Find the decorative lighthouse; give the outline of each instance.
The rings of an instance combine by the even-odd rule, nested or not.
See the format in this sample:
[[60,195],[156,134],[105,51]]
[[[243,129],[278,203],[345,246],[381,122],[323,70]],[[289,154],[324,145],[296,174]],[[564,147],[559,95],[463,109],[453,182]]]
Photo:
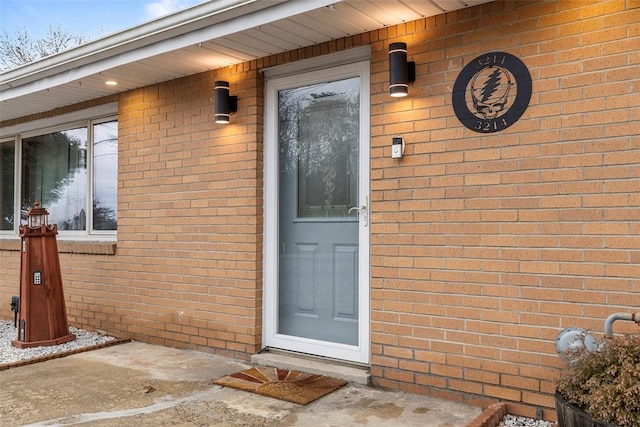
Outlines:
[[28,219],[27,224],[20,226],[21,248],[19,314],[18,321],[18,338],[12,342],[13,347],[24,348],[42,346],[58,345],[75,339],[75,335],[69,332],[56,237],[57,233],[57,224],[49,225],[48,220],[49,213],[36,201],[33,208],[27,212]]

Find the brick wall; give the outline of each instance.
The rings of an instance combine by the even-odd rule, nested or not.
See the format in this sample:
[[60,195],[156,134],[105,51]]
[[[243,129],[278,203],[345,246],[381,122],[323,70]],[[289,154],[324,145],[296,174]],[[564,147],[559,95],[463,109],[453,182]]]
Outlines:
[[[259,80],[256,70],[244,70],[242,65],[216,74],[197,75],[145,88],[127,95],[119,105],[120,150],[118,257],[121,274],[102,294],[106,298],[113,293],[123,295],[118,307],[134,324],[125,331],[150,341],[168,345],[208,347],[220,353],[244,358],[260,349],[261,327],[261,256],[262,156],[260,124],[256,112],[256,96]],[[213,122],[213,81],[220,78],[230,79],[232,91],[242,99],[232,127],[219,126]],[[84,290],[89,283],[78,283]]]
[[[62,248],[61,260],[70,324],[164,345],[196,348],[245,359],[261,348],[262,294],[262,144],[263,82],[258,69],[368,44],[372,45],[371,122],[371,314],[372,372],[375,384],[484,406],[495,401],[509,401],[509,412],[533,416],[537,406],[544,407],[546,418],[551,418],[553,381],[562,365],[553,348],[556,335],[567,326],[580,326],[601,334],[605,317],[616,311],[640,311],[640,141],[640,3],[636,0],[603,2],[522,2],[500,1],[318,45],[121,94],[119,98],[119,224],[117,248]],[[473,58],[489,51],[506,51],[522,59],[534,81],[532,99],[522,119],[502,132],[481,135],[464,127],[452,112],[451,91],[459,71]],[[417,79],[405,100],[388,97],[388,43],[407,41],[410,59],[417,62]],[[0,241],[0,311],[0,317],[11,318],[8,301],[17,292],[19,255],[15,242]],[[240,101],[231,127],[213,124],[213,81],[226,78]],[[390,159],[390,139],[400,134],[408,145],[401,161]],[[616,332],[637,330],[634,324],[615,324]]]
[[[99,329],[115,335],[163,345],[203,349],[234,357],[247,358],[261,348],[262,288],[262,132],[257,91],[263,85],[253,63],[253,68],[244,65],[176,80],[121,94],[118,100],[119,137],[118,246],[77,244],[59,241],[61,265],[70,324],[92,330]],[[239,110],[233,117],[234,125],[226,127],[214,123],[213,83],[217,79],[230,79],[232,92],[241,98]],[[17,242],[4,241],[0,255],[2,266],[1,301],[8,301],[19,289],[19,255]],[[10,318],[9,303],[0,307],[3,318]]]
[[[601,335],[605,317],[614,312],[640,311],[640,39],[640,2],[504,2],[492,3],[379,31],[380,39],[372,44],[372,228],[372,372],[375,384],[483,405],[498,399],[511,402],[510,411],[535,416],[535,406],[553,407],[553,381],[562,365],[555,351],[555,338],[564,327],[581,326]],[[452,87],[462,67],[480,54],[501,50],[519,57],[529,67],[534,89],[528,109],[518,122],[502,132],[481,135],[466,128],[457,120],[451,105]],[[408,43],[409,59],[417,62],[417,80],[406,99],[392,101],[387,94],[387,44],[398,41]],[[401,134],[408,145],[401,161],[390,159],[390,139]],[[637,330],[637,325],[615,324],[616,331]]]

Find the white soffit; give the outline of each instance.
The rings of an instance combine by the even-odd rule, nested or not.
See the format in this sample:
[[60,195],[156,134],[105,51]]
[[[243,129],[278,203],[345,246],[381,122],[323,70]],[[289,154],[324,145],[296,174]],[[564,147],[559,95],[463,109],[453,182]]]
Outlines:
[[[106,37],[24,66],[0,74],[0,121],[16,118],[96,98],[300,48],[413,20],[492,1],[487,0],[214,0]],[[115,80],[119,84],[114,87],[106,86],[105,80]]]

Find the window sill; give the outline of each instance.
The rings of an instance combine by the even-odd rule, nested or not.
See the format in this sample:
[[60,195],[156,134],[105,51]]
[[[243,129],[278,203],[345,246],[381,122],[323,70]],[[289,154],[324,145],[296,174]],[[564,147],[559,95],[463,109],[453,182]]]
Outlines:
[[[63,240],[57,240],[58,249],[59,253],[89,254],[96,255],[115,255],[117,246],[116,242],[87,242]],[[20,239],[0,239],[0,251],[20,251]]]

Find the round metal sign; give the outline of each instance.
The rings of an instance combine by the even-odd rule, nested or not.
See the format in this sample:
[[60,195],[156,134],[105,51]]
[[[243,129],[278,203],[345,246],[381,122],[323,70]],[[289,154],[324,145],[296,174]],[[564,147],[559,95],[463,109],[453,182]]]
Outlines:
[[491,52],[477,57],[463,68],[455,81],[452,97],[452,102],[455,113],[462,124],[473,131],[481,133],[490,133],[503,130],[515,123],[522,115],[528,106],[531,97],[532,89],[531,76],[525,64],[518,58],[508,53],[500,52]]

